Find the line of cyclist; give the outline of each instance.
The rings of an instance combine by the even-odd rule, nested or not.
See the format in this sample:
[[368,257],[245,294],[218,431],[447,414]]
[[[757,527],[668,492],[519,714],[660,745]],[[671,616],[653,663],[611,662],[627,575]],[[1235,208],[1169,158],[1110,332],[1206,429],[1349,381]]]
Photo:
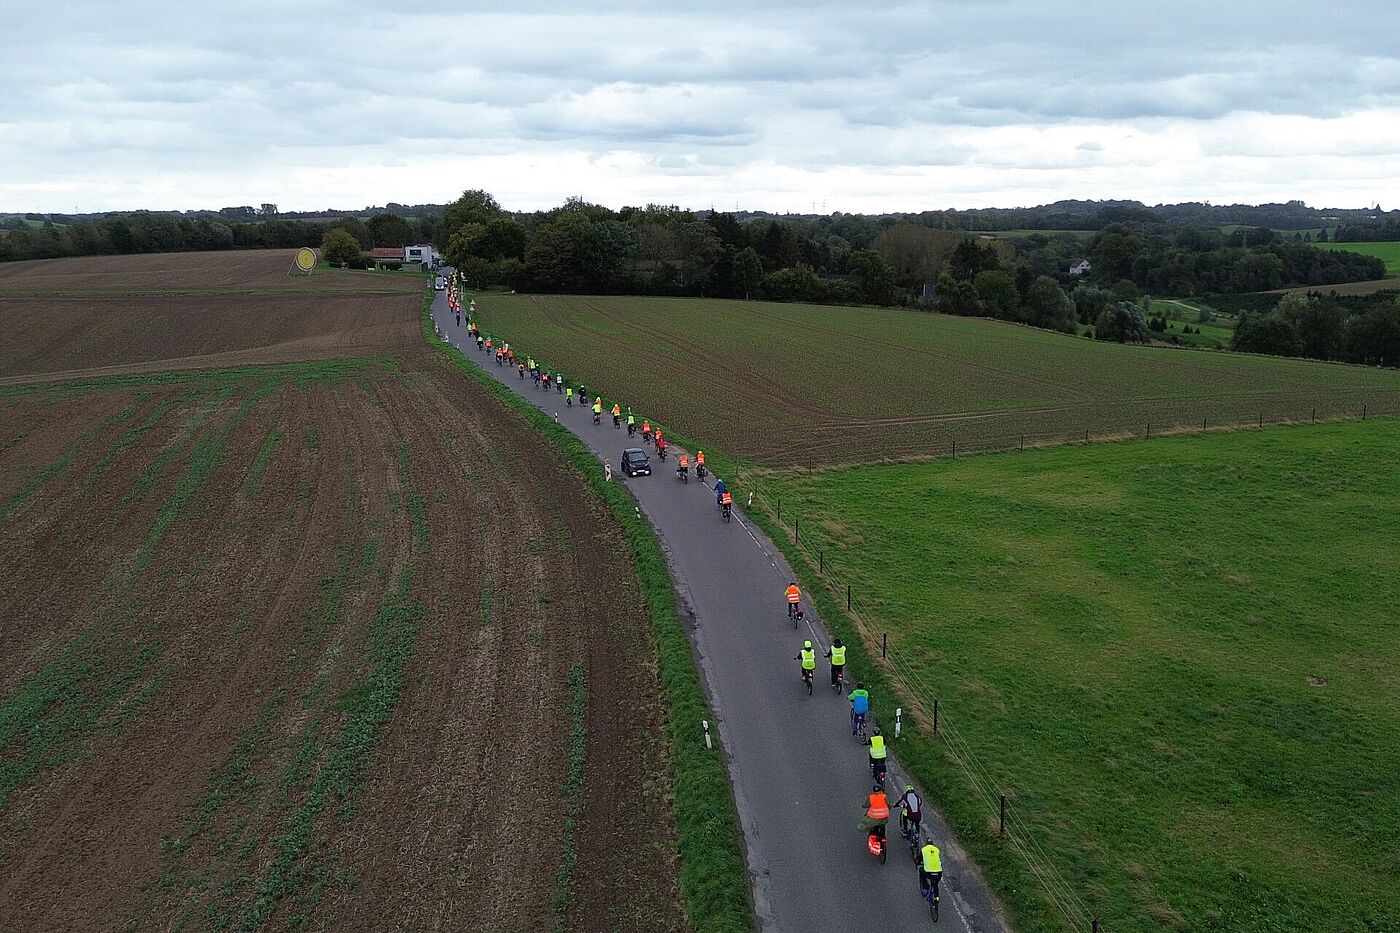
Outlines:
[[[921,896],[930,897],[935,908],[939,898],[939,884],[942,876],[941,853],[930,837],[922,835],[923,800],[912,784],[906,784],[900,797],[891,805],[885,790],[888,753],[886,742],[878,726],[871,725],[869,736],[866,740],[867,721],[870,714],[870,696],[862,681],[846,696],[851,705],[851,734],[869,745],[869,770],[874,781],[871,792],[863,802],[865,813],[859,827],[866,834],[869,851],[878,856],[887,844],[886,827],[893,806],[899,808],[901,836],[919,845],[917,861]],[[846,647],[838,637],[821,657],[830,661],[830,682],[832,687],[844,689],[845,681]],[[799,660],[804,682],[810,682],[815,673],[817,654],[812,641],[807,639],[795,660]],[[800,590],[794,581],[786,588],[785,595],[789,616],[799,623],[803,620]]]
[[[920,893],[937,905],[939,884],[942,876],[941,852],[931,839],[921,835],[924,802],[912,784],[906,784],[900,797],[891,806],[885,788],[888,748],[878,727],[872,727],[867,741],[866,733],[871,697],[861,682],[849,694],[852,734],[869,746],[869,767],[875,784],[863,804],[865,813],[859,827],[867,834],[870,851],[878,854],[886,844],[886,826],[892,806],[900,809],[900,832],[906,839],[923,840],[918,857]],[[576,394],[581,406],[590,405],[585,385],[569,386],[562,373],[542,368],[531,356],[516,366],[523,380],[528,373],[538,387],[547,391],[551,383],[571,407]],[[498,365],[514,364],[516,357],[509,344],[483,334],[468,312],[469,336],[483,352],[496,353]],[[830,661],[832,688],[845,689],[846,648],[837,637],[822,657]],[[666,460],[667,446],[660,425],[654,427],[644,418],[641,430],[644,443],[654,446],[662,460]],[[804,680],[812,679],[816,665],[816,653],[811,640],[806,640],[796,660],[800,661]],[[803,619],[800,590],[793,581],[784,592],[789,614],[799,625]],[[604,410],[600,396],[591,405],[595,423],[599,423]],[[729,494],[720,481],[716,490],[717,503],[728,505]],[[615,427],[620,427],[623,418],[620,405],[615,403],[610,411]],[[629,407],[626,418],[629,437],[637,433],[635,418]],[[688,468],[688,458],[682,453],[682,460]]]

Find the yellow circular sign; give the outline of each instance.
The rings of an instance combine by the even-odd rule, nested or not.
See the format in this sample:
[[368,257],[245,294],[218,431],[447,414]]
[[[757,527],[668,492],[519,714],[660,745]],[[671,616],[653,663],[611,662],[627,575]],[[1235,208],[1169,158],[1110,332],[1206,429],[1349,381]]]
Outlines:
[[317,258],[315,251],[310,248],[303,247],[296,252],[295,263],[298,269],[309,274],[316,266]]

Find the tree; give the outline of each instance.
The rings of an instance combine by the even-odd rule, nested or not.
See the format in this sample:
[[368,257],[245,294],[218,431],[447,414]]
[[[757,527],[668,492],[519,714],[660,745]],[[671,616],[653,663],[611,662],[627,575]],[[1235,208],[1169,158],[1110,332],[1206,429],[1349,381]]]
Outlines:
[[1018,321],[1022,319],[1020,313],[1020,294],[1016,286],[1016,277],[1012,270],[999,268],[978,272],[972,281],[978,295],[986,311],[990,316],[1007,321]]
[[1299,356],[1302,352],[1302,341],[1297,329],[1293,324],[1272,314],[1256,314],[1247,314],[1239,321],[1231,341],[1231,349],[1242,352],[1260,353],[1281,356]]
[[1110,224],[1091,240],[1092,259],[1091,264],[1093,274],[1103,281],[1114,281],[1131,277],[1134,260],[1145,249],[1145,243],[1139,235],[1122,224]]
[[1348,323],[1347,350],[1349,358],[1357,362],[1395,366],[1400,365],[1400,302],[1393,302],[1373,308],[1352,318]]
[[1092,324],[1106,307],[1116,299],[1110,290],[1085,283],[1081,283],[1075,287],[1070,297],[1074,304],[1081,323]]
[[1251,251],[1236,261],[1230,275],[1230,282],[1234,290],[1241,292],[1264,291],[1280,287],[1283,281],[1284,264],[1280,257],[1268,252],[1257,252]]
[[326,260],[335,264],[348,263],[358,261],[362,251],[360,244],[349,231],[339,226],[334,226],[326,232],[321,244],[321,253]]
[[432,234],[432,242],[445,252],[446,246],[459,228],[468,223],[476,223],[485,226],[504,213],[492,195],[480,189],[469,189],[445,209],[443,215],[433,225]]
[[946,269],[938,278],[936,286],[940,308],[948,313],[959,315],[976,315],[981,311],[980,296],[976,287],[971,281],[956,278]]
[[1098,317],[1095,326],[1095,339],[1125,343],[1146,343],[1150,341],[1150,332],[1137,305],[1126,301],[1119,301],[1105,308]]
[[1284,296],[1275,310],[1275,315],[1294,326],[1302,342],[1302,355],[1317,359],[1340,359],[1346,347],[1346,313],[1335,301],[1295,292]]
[[948,259],[947,270],[956,279],[971,282],[979,272],[995,269],[1000,264],[996,248],[990,245],[986,249],[979,245],[977,241],[969,237],[964,237],[956,245]]
[[330,225],[332,229],[343,229],[350,233],[358,243],[362,250],[368,250],[373,246],[374,240],[369,228],[364,222],[354,217],[342,217]]
[[763,278],[763,268],[761,259],[754,247],[746,247],[738,251],[734,258],[733,269],[736,289],[744,294],[745,299],[750,298],[753,291],[759,287]]
[[390,213],[382,213],[372,217],[365,223],[370,232],[374,246],[384,248],[403,247],[414,243],[414,232],[411,224],[403,217]]
[[848,268],[856,277],[860,288],[863,301],[872,304],[891,304],[895,280],[895,271],[891,266],[879,253],[869,250],[855,250],[848,258]]
[[1031,285],[1027,291],[1025,299],[1025,317],[1033,325],[1069,333],[1075,332],[1076,306],[1059,286],[1055,280],[1047,276],[1040,276]]

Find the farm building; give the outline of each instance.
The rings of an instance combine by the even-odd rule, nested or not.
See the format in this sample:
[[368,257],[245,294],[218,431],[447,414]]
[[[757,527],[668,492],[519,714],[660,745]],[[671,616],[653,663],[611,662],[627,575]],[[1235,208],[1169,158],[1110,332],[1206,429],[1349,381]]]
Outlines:
[[403,262],[405,250],[401,247],[392,248],[382,247],[378,247],[370,250],[370,255],[375,264],[380,266],[394,262]]
[[1090,262],[1086,259],[1080,259],[1073,262],[1069,265],[1068,272],[1069,276],[1078,276],[1087,273],[1090,269]]

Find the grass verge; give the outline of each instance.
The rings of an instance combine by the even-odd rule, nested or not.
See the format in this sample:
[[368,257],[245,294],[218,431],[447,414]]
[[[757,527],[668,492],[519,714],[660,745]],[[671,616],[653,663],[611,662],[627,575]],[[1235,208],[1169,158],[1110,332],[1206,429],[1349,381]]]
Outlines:
[[431,294],[423,302],[422,323],[425,339],[464,373],[560,448],[584,478],[590,489],[608,505],[624,530],[647,605],[658,650],[663,694],[667,702],[672,786],[678,831],[682,889],[691,926],[704,933],[753,930],[749,883],[736,811],[721,750],[708,751],[695,736],[699,721],[714,718],[703,695],[691,647],[677,611],[675,593],[660,545],[648,522],[635,519],[635,501],[620,483],[605,483],[595,457],[574,435],[483,371],[436,335],[431,320]]

